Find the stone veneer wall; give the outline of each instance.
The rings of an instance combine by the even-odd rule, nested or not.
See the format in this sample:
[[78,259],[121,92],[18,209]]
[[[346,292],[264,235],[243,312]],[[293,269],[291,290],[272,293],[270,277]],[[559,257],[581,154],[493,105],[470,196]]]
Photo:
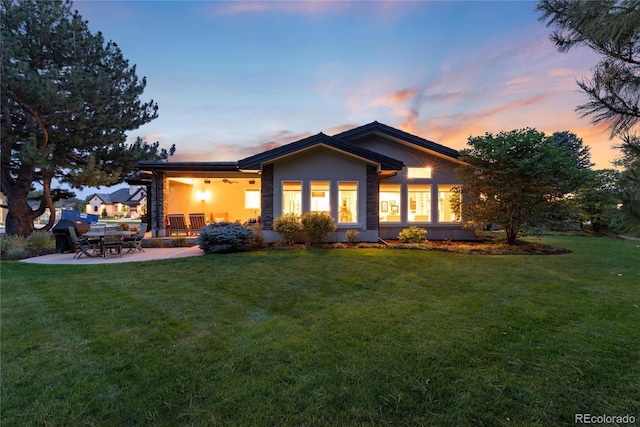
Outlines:
[[366,230],[378,230],[378,225],[379,187],[379,180],[376,167],[367,164],[367,173],[366,192],[367,196],[366,205]]
[[274,198],[274,167],[272,163],[264,166],[261,173],[261,225],[263,230],[273,230],[274,210],[273,202]]
[[150,212],[152,237],[164,237],[166,232],[165,229],[165,213],[168,207],[168,187],[166,178],[163,173],[153,174],[151,188],[151,201]]
[[162,227],[162,235],[165,236],[168,234],[166,228],[167,221],[166,219],[166,215],[168,211],[169,199],[169,185],[167,177],[163,173],[162,178],[162,194],[163,194],[161,207],[162,209],[161,215],[158,220]]

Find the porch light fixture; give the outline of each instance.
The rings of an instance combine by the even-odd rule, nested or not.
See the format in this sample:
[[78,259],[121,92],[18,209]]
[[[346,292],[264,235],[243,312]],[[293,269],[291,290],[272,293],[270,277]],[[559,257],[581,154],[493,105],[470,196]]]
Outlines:
[[195,195],[196,199],[201,200],[199,201],[205,202],[210,199],[210,195],[209,191],[196,191]]

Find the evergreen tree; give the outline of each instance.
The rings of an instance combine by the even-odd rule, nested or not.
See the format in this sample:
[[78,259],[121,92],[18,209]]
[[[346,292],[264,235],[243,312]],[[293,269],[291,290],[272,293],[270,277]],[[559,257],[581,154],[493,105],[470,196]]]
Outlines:
[[585,116],[589,116],[594,123],[605,123],[611,128],[612,136],[629,131],[640,121],[640,0],[615,0],[593,1],[571,0],[541,0],[536,8],[541,12],[540,20],[556,28],[550,37],[560,52],[565,52],[578,45],[585,45],[602,56],[594,68],[592,77],[577,83],[587,95],[590,101],[576,108]]
[[592,77],[577,83],[588,96],[588,102],[576,108],[595,123],[604,123],[611,129],[611,137],[619,137],[623,142],[615,147],[622,150],[622,156],[615,164],[625,169],[619,176],[618,187],[623,190],[619,193],[623,213],[626,217],[623,228],[632,230],[640,225],[640,139],[637,135],[638,125],[640,121],[640,0],[615,0],[593,1],[569,0],[541,0],[536,8],[541,12],[540,20],[555,28],[551,37],[560,52],[565,52],[577,45],[583,45],[603,56],[594,68]]
[[[7,197],[6,233],[10,234],[27,235],[33,231],[33,220],[48,208],[52,213],[47,229],[51,228],[55,220],[53,205],[55,191],[51,182],[69,185],[74,188],[117,184],[124,181],[140,159],[166,159],[173,151],[159,150],[159,143],[147,144],[138,139],[134,144],[126,144],[126,132],[138,128],[156,118],[158,107],[153,101],[143,102],[139,99],[146,85],[146,80],[137,78],[135,65],[131,67],[114,42],[106,42],[100,32],[93,34],[77,11],[71,12],[72,3],[68,0],[41,1],[29,0],[2,0],[1,100],[1,153],[0,189]],[[28,195],[36,182],[41,185],[43,192],[39,207],[33,211],[27,203]]]

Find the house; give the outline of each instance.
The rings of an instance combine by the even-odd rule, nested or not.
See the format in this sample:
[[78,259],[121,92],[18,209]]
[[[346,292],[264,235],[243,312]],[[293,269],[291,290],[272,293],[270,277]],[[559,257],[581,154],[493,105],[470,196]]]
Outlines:
[[471,232],[462,229],[459,213],[452,210],[450,203],[453,187],[462,184],[455,174],[455,169],[461,162],[457,151],[378,122],[374,122],[331,136],[322,133],[233,162],[167,162],[143,161],[139,163],[140,172],[148,178],[150,193],[151,230],[154,236],[167,236],[166,218],[168,214],[183,213],[187,219],[189,213],[204,213],[209,221],[228,221],[244,223],[259,217],[265,239],[272,243],[280,238],[273,230],[274,219],[287,213],[300,214],[310,211],[326,212],[336,220],[337,230],[328,238],[333,241],[345,241],[346,230],[358,229],[361,241],[376,241],[380,238],[394,239],[403,228],[413,225],[427,228],[429,240],[467,240],[475,238]]
[[111,193],[94,193],[86,199],[86,213],[98,215],[99,217],[106,216],[121,216],[125,217],[138,218],[146,212],[147,198],[146,188],[141,186],[131,186],[128,188],[123,188]]

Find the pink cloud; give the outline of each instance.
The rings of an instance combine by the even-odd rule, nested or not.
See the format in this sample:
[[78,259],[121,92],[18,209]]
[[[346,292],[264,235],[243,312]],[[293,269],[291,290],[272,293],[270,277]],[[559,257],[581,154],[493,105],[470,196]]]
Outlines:
[[250,13],[281,12],[293,14],[310,15],[322,14],[338,12],[342,11],[349,7],[349,2],[327,1],[243,1],[239,2],[222,3],[225,5],[221,7],[216,6],[215,11],[222,14],[245,14]]
[[420,90],[416,87],[411,87],[409,88],[403,89],[395,92],[389,95],[384,96],[374,101],[372,105],[382,105],[392,103],[397,103],[406,101],[413,98],[419,94]]

